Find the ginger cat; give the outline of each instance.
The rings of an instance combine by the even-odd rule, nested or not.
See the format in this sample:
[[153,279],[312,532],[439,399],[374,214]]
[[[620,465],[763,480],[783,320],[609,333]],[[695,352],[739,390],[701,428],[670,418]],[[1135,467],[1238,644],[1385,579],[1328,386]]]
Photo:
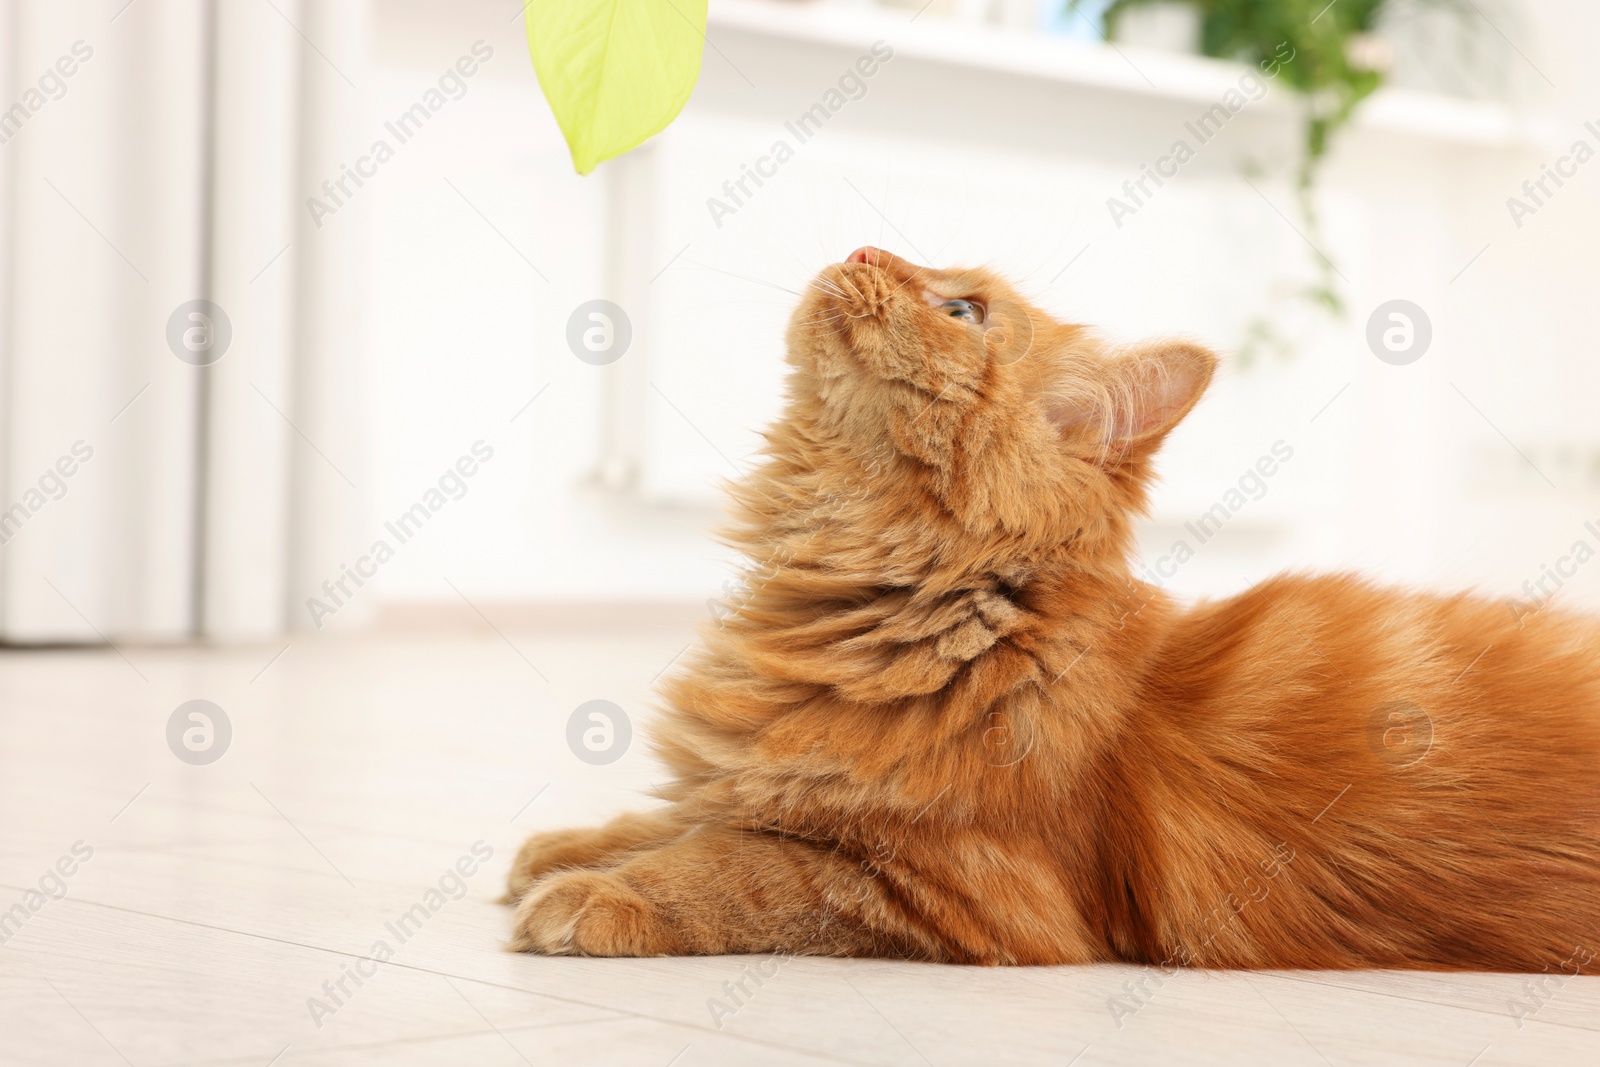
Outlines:
[[1137,963],[1228,968],[1582,969],[1600,944],[1600,624],[1547,611],[1519,620],[1501,604],[1377,589],[1355,577],[1276,577],[1233,599],[1186,608],[1131,574],[1132,521],[1145,505],[1153,452],[1207,388],[1216,358],[1196,345],[1169,341],[1112,353],[1084,328],[1055,322],[985,270],[931,270],[868,247],[820,273],[788,328],[789,400],[760,470],[734,491],[749,589],[669,685],[656,748],[675,774],[665,808],[593,828],[535,835],[520,851],[509,879],[517,950],[607,956],[790,952],[991,964]]

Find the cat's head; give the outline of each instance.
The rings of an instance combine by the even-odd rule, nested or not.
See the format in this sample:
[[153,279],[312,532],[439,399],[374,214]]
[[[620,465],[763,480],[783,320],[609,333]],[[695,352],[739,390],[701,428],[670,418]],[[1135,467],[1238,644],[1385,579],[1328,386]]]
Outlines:
[[1099,533],[1125,541],[1128,516],[1143,507],[1151,457],[1167,434],[1197,402],[1212,377],[1217,358],[1200,346],[1176,340],[1112,349],[1083,327],[1057,322],[988,269],[928,269],[868,246],[822,271],[808,289],[788,328],[789,358],[796,372],[793,412],[806,420],[809,434],[844,445],[857,456],[895,455],[897,471],[917,477],[963,525],[1051,537]]

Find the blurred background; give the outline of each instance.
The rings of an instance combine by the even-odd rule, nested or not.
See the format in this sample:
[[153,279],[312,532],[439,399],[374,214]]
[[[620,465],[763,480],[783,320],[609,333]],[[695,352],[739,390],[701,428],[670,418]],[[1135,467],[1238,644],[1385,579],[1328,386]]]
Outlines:
[[1164,481],[1141,539],[1145,574],[1184,596],[1222,595],[1284,568],[1357,568],[1396,582],[1600,606],[1600,571],[1576,545],[1600,546],[1600,379],[1593,328],[1600,134],[1599,10],[1578,0],[1369,3],[1375,27],[1348,42],[1352,66],[1384,77],[1335,136],[1300,209],[1306,100],[1283,68],[1206,55],[1198,8],[1179,2],[1132,5],[1105,40],[1104,4],[1047,0],[711,0],[702,76],[680,120],[635,152],[579,178],[532,72],[516,0],[80,0],[4,0],[0,14],[0,508],[0,638],[12,643],[258,641],[306,629],[704,617],[736,577],[736,561],[714,541],[722,480],[741,475],[781,402],[781,329],[805,279],[867,242],[934,266],[983,262],[1007,273],[1052,313],[1123,339],[1183,333],[1224,353],[1227,372],[1163,454]]
[[[1088,1063],[1592,1062],[1597,992],[1575,981],[1523,1008],[1525,976],[1277,975],[1176,977],[1127,1029],[1112,1000],[1149,976],[1118,967],[940,970],[892,961],[783,960],[784,976],[727,1026],[709,1001],[755,973],[737,959],[563,960],[503,953],[511,914],[495,900],[525,836],[653,806],[665,772],[651,750],[658,687],[735,588],[739,562],[715,540],[725,481],[742,475],[781,404],[783,327],[807,279],[867,243],[931,265],[991,264],[1061,319],[1093,324],[1114,341],[1187,334],[1223,354],[1224,373],[1162,453],[1162,481],[1140,533],[1140,573],[1188,599],[1233,593],[1283,568],[1353,568],[1397,583],[1506,597],[1509,611],[1600,605],[1600,372],[1594,324],[1600,260],[1600,9],[1590,0],[884,0],[710,0],[701,77],[681,117],[657,138],[580,178],[531,68],[521,0],[0,0],[0,949],[0,1063],[269,1064],[648,1063],[1011,1062]],[[343,987],[390,940],[399,954],[364,986]],[[393,933],[420,909],[438,913],[415,939]],[[441,876],[476,871],[446,905]]]

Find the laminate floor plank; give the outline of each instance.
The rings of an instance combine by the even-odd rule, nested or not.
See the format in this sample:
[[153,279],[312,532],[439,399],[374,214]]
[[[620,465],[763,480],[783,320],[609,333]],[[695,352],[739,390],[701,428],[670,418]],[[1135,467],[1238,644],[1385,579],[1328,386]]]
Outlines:
[[[145,648],[0,653],[0,1022],[0,1064],[162,1066],[399,1064],[812,1064],[1297,1065],[1420,1064],[1456,1067],[1600,1062],[1600,979],[1480,974],[1183,972],[1163,977],[1141,967],[962,968],[900,962],[755,957],[625,960],[551,959],[506,953],[510,911],[497,902],[511,858],[526,834],[643,808],[662,773],[646,746],[652,684],[693,639],[687,627],[527,632],[507,626],[500,632],[317,639],[226,650]],[[577,758],[566,743],[569,716],[587,699],[614,700],[629,716],[634,742],[620,760],[596,767]],[[185,763],[168,744],[168,721],[181,703],[205,698],[224,708],[233,734],[225,755],[209,765]]]

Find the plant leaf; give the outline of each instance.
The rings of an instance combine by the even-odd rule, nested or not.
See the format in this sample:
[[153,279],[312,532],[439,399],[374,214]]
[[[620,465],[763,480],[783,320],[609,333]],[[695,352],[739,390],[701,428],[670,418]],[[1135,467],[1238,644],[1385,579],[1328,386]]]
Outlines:
[[629,151],[670,124],[687,101],[699,76],[708,0],[533,0],[526,9],[526,25],[530,50],[540,85],[568,144],[576,171],[588,175],[598,163]]

